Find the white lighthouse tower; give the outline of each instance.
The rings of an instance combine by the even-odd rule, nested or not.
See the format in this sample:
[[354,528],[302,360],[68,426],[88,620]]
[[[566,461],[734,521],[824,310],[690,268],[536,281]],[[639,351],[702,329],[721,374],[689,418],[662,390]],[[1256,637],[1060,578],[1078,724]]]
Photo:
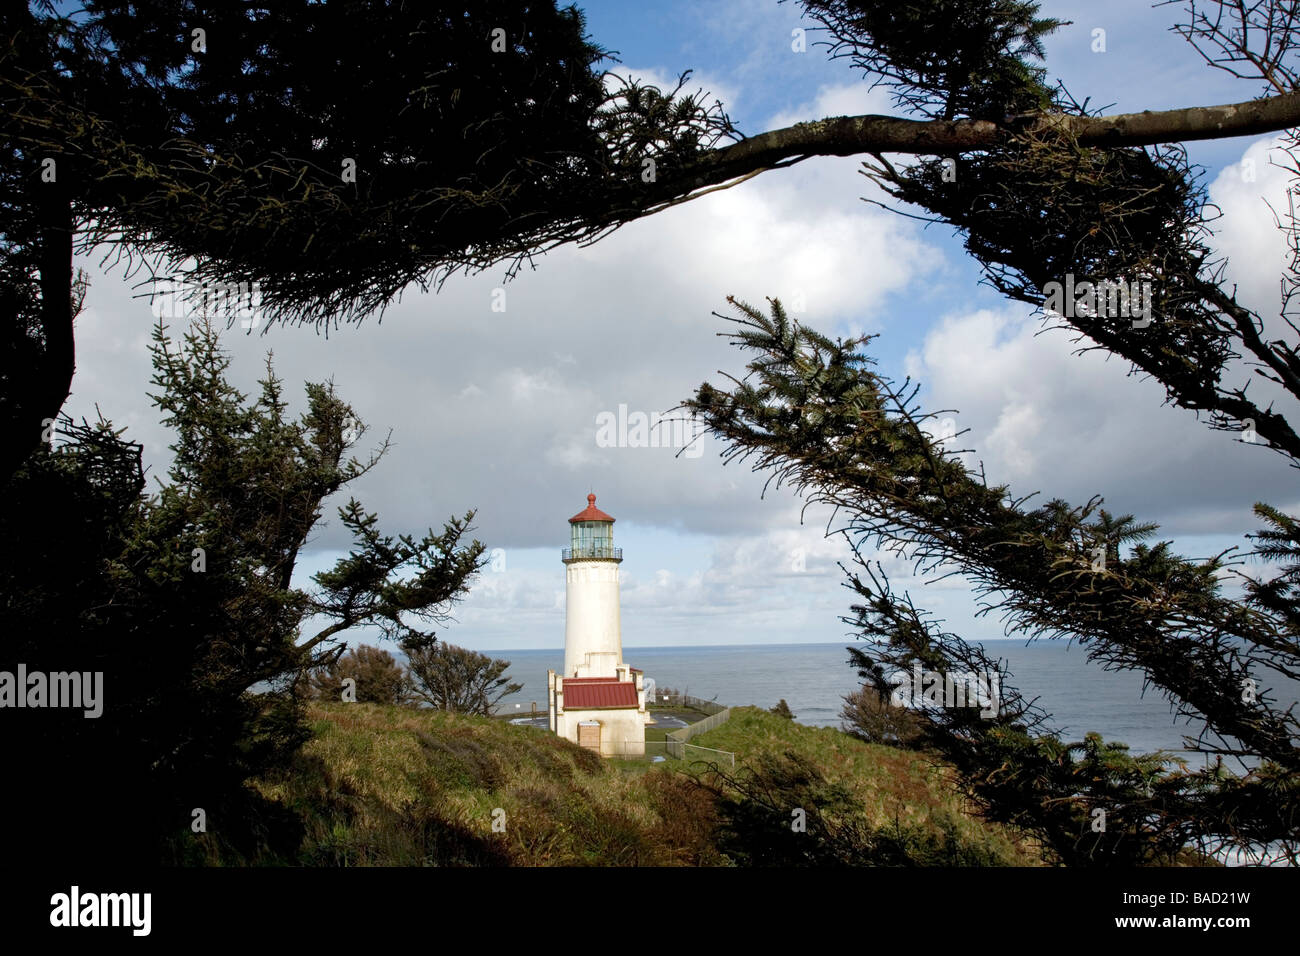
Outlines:
[[616,519],[595,507],[596,495],[588,494],[588,508],[570,519],[572,546],[561,553],[566,569],[566,586],[565,677],[617,677],[622,660],[619,590],[619,566],[622,560],[622,550],[613,547],[612,527]]
[[562,559],[566,569],[565,661],[563,674],[548,671],[548,691],[551,729],[559,734],[608,756],[644,754],[644,726],[648,722],[642,672],[623,663],[618,575],[623,551],[613,546],[612,527],[616,519],[595,507],[596,495],[587,494],[588,508],[569,519],[571,530],[570,547],[563,550]]

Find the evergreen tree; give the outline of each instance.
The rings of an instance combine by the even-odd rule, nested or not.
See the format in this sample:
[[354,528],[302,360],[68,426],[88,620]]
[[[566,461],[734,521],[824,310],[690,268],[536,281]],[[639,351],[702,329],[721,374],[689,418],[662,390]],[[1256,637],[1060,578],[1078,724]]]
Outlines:
[[17,472],[0,523],[6,544],[0,564],[1,671],[102,672],[102,715],[88,720],[79,710],[5,710],[11,759],[24,769],[24,788],[5,787],[6,819],[24,822],[13,838],[36,854],[71,853],[78,859],[150,862],[183,858],[200,809],[209,835],[239,852],[294,849],[293,823],[246,786],[248,778],[282,768],[308,734],[300,685],[308,671],[338,658],[346,631],[368,624],[403,640],[422,633],[413,624],[443,619],[483,560],[481,543],[467,541],[472,512],[421,538],[382,536],[355,498],[339,511],[355,540],[353,551],[303,589],[292,582],[296,562],[326,499],[377,464],[387,442],[362,462],[348,453],[365,431],[350,408],[328,385],[308,384],[306,410],[295,421],[269,362],[259,397],[250,402],[224,379],[228,362],[211,323],[200,323],[176,347],[160,324],[154,331],[155,401],[175,436],[166,482],[146,494],[138,447],[107,423],[64,427]]
[[[1294,861],[1300,848],[1300,729],[1295,714],[1273,696],[1300,672],[1300,607],[1293,584],[1299,571],[1294,520],[1262,504],[1256,513],[1272,523],[1257,554],[1284,562],[1282,578],[1248,581],[1240,600],[1224,595],[1219,573],[1229,566],[1223,555],[1196,562],[1173,554],[1168,543],[1146,545],[1156,526],[1105,512],[1098,497],[1077,508],[1057,499],[1033,509],[1003,486],[989,486],[925,427],[931,417],[915,404],[918,384],[896,385],[876,371],[864,348],[873,336],[836,342],[791,320],[776,299],[767,314],[733,299],[736,345],[752,353],[747,375],[725,390],[705,384],[686,405],[729,445],[729,459],[749,458],[810,500],[837,508],[854,555],[847,581],[860,600],[846,619],[871,646],[849,650],[868,691],[883,699],[892,689],[889,675],[918,668],[954,682],[966,674],[984,675],[998,690],[995,712],[928,697],[914,713],[927,742],[956,766],[960,783],[992,819],[1020,826],[1043,844],[1051,859],[1074,865],[1122,865],[1179,860],[1188,849],[1207,854],[1228,848],[1279,853]],[[1165,754],[1130,755],[1127,746],[1089,734],[1081,742],[1064,742],[1051,730],[1048,717],[1015,691],[1005,667],[956,635],[940,631],[907,595],[898,595],[865,549],[872,543],[923,567],[965,574],[988,610],[1001,612],[1011,633],[1075,640],[1109,668],[1137,671],[1168,697],[1178,713],[1203,728],[1190,745],[1219,759],[1201,770],[1167,762]],[[1232,773],[1223,758],[1248,758]]]

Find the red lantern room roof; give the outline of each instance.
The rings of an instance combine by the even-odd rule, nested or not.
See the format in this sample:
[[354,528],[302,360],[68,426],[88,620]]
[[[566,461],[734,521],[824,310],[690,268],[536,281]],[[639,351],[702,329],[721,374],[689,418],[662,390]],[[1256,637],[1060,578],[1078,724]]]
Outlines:
[[616,519],[595,507],[596,498],[595,494],[587,494],[588,508],[569,519],[570,523],[574,523],[590,521],[601,521],[613,523]]

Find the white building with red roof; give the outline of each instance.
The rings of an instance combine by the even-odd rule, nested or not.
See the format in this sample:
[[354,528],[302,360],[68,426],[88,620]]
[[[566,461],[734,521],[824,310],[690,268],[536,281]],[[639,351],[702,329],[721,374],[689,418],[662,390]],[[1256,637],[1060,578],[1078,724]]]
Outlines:
[[595,507],[595,494],[587,495],[588,507],[570,519],[572,544],[561,555],[566,568],[566,624],[564,673],[548,671],[549,727],[559,735],[608,756],[644,755],[645,724],[649,721],[642,671],[629,667],[622,659],[619,595],[619,569],[623,551],[613,546],[612,526],[616,519]]

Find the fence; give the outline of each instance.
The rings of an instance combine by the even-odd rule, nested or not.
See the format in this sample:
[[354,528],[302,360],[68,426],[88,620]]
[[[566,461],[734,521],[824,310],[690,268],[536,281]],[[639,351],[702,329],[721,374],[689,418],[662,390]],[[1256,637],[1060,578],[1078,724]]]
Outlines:
[[726,722],[730,716],[730,707],[721,709],[702,720],[685,727],[668,732],[667,737],[685,742],[697,735],[712,730]]
[[667,759],[675,756],[671,751],[671,741],[656,741],[646,740],[644,744],[644,751],[636,750],[634,744],[628,744],[622,745],[618,742],[603,741],[604,756],[626,760],[651,760],[657,757]]
[[523,702],[517,701],[506,703],[497,702],[493,707],[490,716],[497,718],[538,717],[547,717],[549,713],[547,701],[543,701],[540,707],[537,701],[528,701],[529,707],[523,706]]
[[735,769],[735,753],[700,746],[670,738],[659,741],[644,741],[644,752],[627,747],[622,747],[606,743],[603,756],[615,759],[639,761],[643,760],[652,761],[679,760],[693,763],[698,762],[711,763]]
[[719,767],[724,765],[731,769],[735,768],[735,753],[684,743],[682,747],[683,755],[681,759],[691,761],[700,761],[717,764]]
[[698,710],[708,715],[714,715],[728,708],[715,701],[706,700],[685,694],[670,694],[656,693],[652,701],[647,703],[657,707],[683,707]]
[[[735,757],[733,753],[692,745],[687,742],[695,736],[716,728],[726,722],[730,716],[730,707],[723,707],[704,719],[689,726],[668,732],[666,736],[667,752],[677,759],[704,759],[720,763],[725,762],[734,769]],[[690,758],[691,751],[701,752],[699,757]],[[716,756],[711,757],[704,755],[705,751]]]

